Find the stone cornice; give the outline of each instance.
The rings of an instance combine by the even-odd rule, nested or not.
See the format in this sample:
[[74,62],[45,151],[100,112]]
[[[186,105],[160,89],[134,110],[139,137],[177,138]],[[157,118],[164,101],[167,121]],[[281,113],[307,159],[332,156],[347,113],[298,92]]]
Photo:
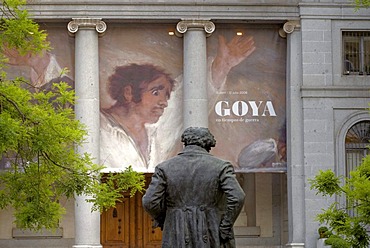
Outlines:
[[302,98],[370,98],[370,87],[368,86],[319,86],[315,87],[311,86],[302,86],[301,89],[302,94]]
[[334,4],[326,3],[299,3],[299,16],[303,19],[337,19],[344,20],[348,19],[355,20],[370,20],[370,8],[366,9],[367,8],[361,8],[356,11],[354,5],[350,3],[338,3]]
[[288,20],[297,20],[306,18],[315,19],[339,19],[370,20],[370,9],[362,8],[355,12],[353,5],[346,3],[326,3],[290,1],[281,1],[281,3],[255,3],[233,0],[196,1],[184,0],[162,1],[146,0],[139,3],[127,0],[110,0],[106,1],[94,0],[87,1],[69,0],[34,0],[28,2],[27,7],[32,17],[37,20],[44,21],[60,22],[61,20],[68,21],[74,18],[86,17],[93,18],[100,18],[106,21],[139,21],[143,20],[168,21],[176,22],[183,19],[210,19],[214,22],[220,21],[241,22],[251,22],[255,23],[272,21],[284,23]]
[[76,0],[32,0],[27,2],[27,7],[32,16],[37,20],[52,21],[69,20],[72,18],[80,17],[101,18],[105,20],[178,20],[188,18],[196,18],[218,20],[253,21],[268,20],[283,21],[304,18],[345,19],[353,19],[370,20],[370,9],[362,8],[354,12],[354,6],[347,1],[327,3],[309,2],[296,1],[292,0],[270,1],[273,3],[262,3],[259,1],[221,0],[206,1],[202,0],[175,0],[169,1],[147,0],[137,2],[129,0],[109,0],[105,1],[97,0],[82,1]]
[[146,1],[147,3],[140,2],[112,0],[110,1],[71,1],[67,0],[61,1],[33,0],[35,1],[29,1],[27,7],[32,17],[37,20],[48,21],[69,20],[73,18],[87,17],[92,18],[100,18],[106,21],[120,21],[151,20],[164,21],[172,20],[176,21],[184,19],[205,19],[248,22],[269,21],[278,21],[282,22],[299,18],[297,4],[274,4],[242,3],[239,1],[201,1],[194,3],[194,1]]

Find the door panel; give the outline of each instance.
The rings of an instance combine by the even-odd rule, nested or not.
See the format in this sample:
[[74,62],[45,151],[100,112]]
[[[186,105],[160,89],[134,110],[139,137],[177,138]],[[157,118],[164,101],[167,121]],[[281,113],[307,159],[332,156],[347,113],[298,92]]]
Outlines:
[[161,247],[162,235],[162,231],[158,228],[152,228],[152,222],[151,218],[144,210],[142,206],[142,200],[141,202],[142,194],[140,198],[140,203],[138,203],[138,207],[139,211],[142,215],[141,222],[142,233],[143,245],[140,247],[147,248],[159,248]]
[[130,248],[129,241],[129,233],[130,227],[125,223],[130,223],[130,219],[129,212],[130,203],[129,199],[124,198],[123,201],[116,204],[116,208],[112,208],[105,212],[101,216],[101,240],[105,248]]
[[[151,217],[145,212],[142,206],[142,198],[143,194],[137,193],[136,195],[130,198],[128,194],[126,194],[122,201],[116,204],[116,208],[112,208],[102,213],[101,218],[101,243],[104,248],[161,248],[162,232],[159,228],[153,229]],[[146,188],[149,184],[151,179],[151,174],[146,174]]]

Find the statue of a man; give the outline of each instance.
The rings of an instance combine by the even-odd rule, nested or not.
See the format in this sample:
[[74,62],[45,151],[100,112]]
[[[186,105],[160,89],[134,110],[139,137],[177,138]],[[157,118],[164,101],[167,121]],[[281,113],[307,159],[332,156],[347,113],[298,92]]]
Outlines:
[[209,152],[216,144],[214,137],[207,128],[199,127],[190,127],[185,130],[181,137],[185,147],[178,155],[157,165],[151,182],[142,200],[144,209],[153,217],[155,227],[161,227],[163,231],[162,248],[183,248],[187,247],[202,248],[235,247],[235,243],[233,231],[233,225],[244,204],[245,195],[236,178],[232,164],[213,156]]

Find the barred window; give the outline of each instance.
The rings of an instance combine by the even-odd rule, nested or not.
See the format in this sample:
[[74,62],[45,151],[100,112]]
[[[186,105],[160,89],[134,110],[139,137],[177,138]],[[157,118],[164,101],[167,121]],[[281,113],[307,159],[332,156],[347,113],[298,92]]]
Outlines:
[[370,75],[370,31],[342,31],[343,43],[343,75]]
[[[352,126],[348,131],[346,137],[345,141],[346,157],[346,177],[350,177],[350,172],[352,171],[362,163],[363,158],[369,154],[370,126],[370,121],[361,121]],[[348,208],[347,211],[350,216],[356,216],[357,214],[354,209]]]
[[345,142],[346,152],[346,176],[349,177],[350,175],[350,171],[354,170],[354,169],[361,164],[363,158],[369,153],[370,127],[370,121],[362,121],[357,123],[350,128],[347,133]]

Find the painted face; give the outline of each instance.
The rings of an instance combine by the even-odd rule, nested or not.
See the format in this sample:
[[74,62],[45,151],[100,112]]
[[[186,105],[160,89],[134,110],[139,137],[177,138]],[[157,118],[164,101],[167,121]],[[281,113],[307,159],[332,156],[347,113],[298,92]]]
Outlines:
[[163,114],[164,110],[168,105],[168,101],[172,88],[171,83],[167,80],[165,76],[162,76],[157,79],[149,83],[145,89],[143,89],[141,102],[137,103],[135,107],[134,107],[136,114],[140,116],[142,120],[146,123],[156,123],[162,114]]

